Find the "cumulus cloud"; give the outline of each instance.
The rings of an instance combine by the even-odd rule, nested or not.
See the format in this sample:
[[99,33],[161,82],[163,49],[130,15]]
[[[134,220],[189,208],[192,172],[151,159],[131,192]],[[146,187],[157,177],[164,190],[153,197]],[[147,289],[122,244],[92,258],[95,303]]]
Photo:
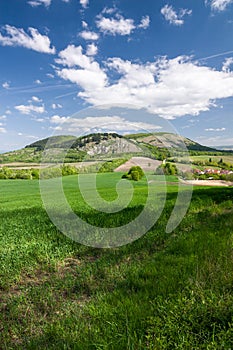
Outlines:
[[142,17],[141,21],[138,27],[138,28],[147,29],[149,27],[150,23],[150,18],[147,14],[147,16]]
[[89,56],[95,56],[98,52],[98,47],[94,44],[93,43],[87,46],[86,54]]
[[79,36],[86,40],[90,40],[95,41],[99,39],[99,35],[96,33],[92,31],[90,31],[84,30],[86,31],[81,31],[83,32],[79,33]]
[[1,117],[0,115],[0,120],[5,120],[6,119],[6,115],[2,115]]
[[42,99],[41,99],[36,96],[32,96],[32,101],[40,103],[38,102],[42,102]]
[[51,107],[53,108],[51,109],[56,109],[64,107],[60,104],[53,103]]
[[42,84],[42,83],[38,78],[37,80],[33,81],[38,85]]
[[87,8],[88,4],[89,4],[89,0],[80,0],[80,3],[83,8]]
[[205,131],[212,131],[217,132],[221,132],[226,130],[227,129],[223,127],[221,128],[206,128]]
[[45,112],[45,110],[44,106],[35,106],[31,104],[27,105],[21,105],[15,106],[15,109],[19,111],[22,114],[28,115],[32,113],[33,112],[41,114]]
[[80,134],[90,132],[103,132],[112,128],[115,132],[132,132],[142,130],[154,131],[162,128],[156,125],[147,123],[139,122],[135,122],[129,121],[122,117],[118,116],[110,116],[92,117],[88,116],[88,117],[82,119],[69,117],[62,117],[58,115],[54,115],[50,120],[51,124],[56,124],[55,130],[80,133]]
[[[207,66],[202,66],[198,62],[192,61],[191,57],[180,56],[173,59],[169,59],[165,57],[159,58],[152,62],[142,63],[136,63],[118,58],[112,58],[107,61],[103,67],[91,57],[84,55],[80,46],[76,47],[71,45],[59,54],[60,58],[57,63],[67,67],[57,68],[57,74],[62,78],[78,85],[79,89],[78,96],[92,105],[112,104],[123,103],[143,107],[167,119],[187,115],[197,115],[202,111],[207,111],[212,107],[216,106],[216,100],[231,97],[233,97],[233,72],[227,72],[219,71]],[[111,78],[117,73],[114,82]]]
[[106,85],[107,78],[105,72],[102,70],[97,62],[93,60],[93,58],[83,54],[83,50],[81,46],[76,47],[73,45],[69,45],[67,48],[59,53],[59,59],[56,60],[56,64],[57,63],[70,68],[57,69],[57,73],[60,77],[64,79],[80,85],[85,91],[89,91],[91,94],[91,91],[101,89]]
[[122,36],[127,35],[129,35],[136,27],[133,19],[126,19],[122,16],[117,14],[117,18],[107,18],[103,16],[100,16],[100,17],[96,22],[97,27],[105,34],[115,35],[117,34]]
[[88,26],[87,22],[83,21],[82,22],[82,27],[84,28],[88,28]]
[[233,63],[233,57],[230,57],[228,58],[224,61],[222,69],[224,72],[228,72],[230,71],[230,67]]
[[8,82],[4,82],[2,85],[3,88],[5,89],[9,89],[10,88],[10,84]]
[[229,5],[233,3],[233,0],[206,0],[205,2],[208,4],[210,4],[212,10],[217,11],[224,11],[227,7]]
[[173,7],[167,4],[161,9],[161,13],[164,17],[166,21],[173,25],[179,26],[184,24],[184,20],[183,17],[187,15],[191,15],[192,14],[192,10],[184,9],[179,10],[179,12],[176,12],[173,8]]
[[30,27],[28,29],[29,35],[22,28],[18,28],[9,25],[5,25],[0,32],[0,44],[3,46],[18,46],[27,48],[38,52],[51,54],[55,54],[55,47],[51,47],[51,43],[49,38],[45,35],[40,34],[37,29]]

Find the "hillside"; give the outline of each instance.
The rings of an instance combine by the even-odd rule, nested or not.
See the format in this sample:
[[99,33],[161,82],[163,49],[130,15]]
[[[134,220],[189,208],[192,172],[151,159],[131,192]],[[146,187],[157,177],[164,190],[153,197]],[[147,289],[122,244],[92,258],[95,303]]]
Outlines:
[[80,137],[66,135],[54,136],[40,140],[26,146],[22,149],[10,152],[4,153],[0,155],[0,163],[24,162],[31,163],[40,162],[42,154],[45,149],[49,150],[49,156],[48,161],[53,162],[59,161],[59,154],[64,150],[69,149],[65,161],[68,162],[78,162],[84,159],[90,160],[102,158],[132,156],[146,155],[157,159],[162,160],[171,156],[170,151],[182,151],[184,143],[191,153],[196,152],[224,152],[201,145],[189,139],[172,133],[159,132],[151,134],[131,134],[123,136],[116,133],[101,133],[91,134]]
[[182,149],[184,144],[187,148],[189,150],[201,151],[210,152],[214,152],[218,151],[216,149],[205,146],[202,145],[194,141],[176,134],[169,133],[163,132],[157,132],[159,133],[147,134],[135,134],[127,135],[124,137],[131,139],[133,139],[139,143],[142,143],[151,145],[160,148],[168,148]]

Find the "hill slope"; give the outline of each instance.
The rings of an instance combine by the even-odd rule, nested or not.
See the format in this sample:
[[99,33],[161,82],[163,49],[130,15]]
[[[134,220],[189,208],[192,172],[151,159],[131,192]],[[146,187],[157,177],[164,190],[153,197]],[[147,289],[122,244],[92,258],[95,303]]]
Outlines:
[[66,162],[75,162],[82,161],[84,158],[89,159],[94,159],[114,157],[121,157],[125,155],[130,156],[148,155],[161,160],[170,156],[168,151],[174,149],[178,151],[183,149],[184,143],[188,150],[202,152],[218,152],[217,150],[209,147],[203,146],[187,138],[171,133],[159,132],[151,134],[131,134],[123,136],[116,133],[101,133],[91,134],[80,137],[66,135],[54,136],[40,140],[28,145],[24,148],[20,150],[5,153],[0,155],[0,163],[21,162],[25,162],[29,163],[36,162],[40,162],[42,154],[45,149],[49,149],[50,158],[48,160],[52,162],[58,162],[59,154],[63,150],[69,149],[66,158]]

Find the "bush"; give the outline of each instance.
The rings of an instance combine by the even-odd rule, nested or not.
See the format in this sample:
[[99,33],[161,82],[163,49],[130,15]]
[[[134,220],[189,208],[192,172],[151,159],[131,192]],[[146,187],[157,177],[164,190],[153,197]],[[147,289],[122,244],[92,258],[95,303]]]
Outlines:
[[165,164],[163,164],[156,169],[155,174],[158,175],[164,174],[165,175],[177,175],[178,171],[178,170],[175,164],[172,164],[168,162],[164,165]]
[[140,179],[140,175],[138,171],[132,171],[131,174],[131,179],[135,181],[139,181]]
[[144,173],[141,167],[139,166],[132,166],[129,171],[128,174],[131,175],[133,171],[134,172],[138,172],[140,178],[142,178],[144,175]]
[[129,171],[128,172],[128,173],[122,175],[123,180],[124,179],[127,179],[135,181],[139,181],[144,175],[144,173],[141,167],[139,166],[134,166],[132,167],[131,167]]

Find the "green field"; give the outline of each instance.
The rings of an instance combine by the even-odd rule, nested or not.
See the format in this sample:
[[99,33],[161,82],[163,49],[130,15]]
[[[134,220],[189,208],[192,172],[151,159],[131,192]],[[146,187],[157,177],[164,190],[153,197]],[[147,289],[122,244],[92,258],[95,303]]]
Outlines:
[[[147,349],[151,350],[196,349],[233,349],[233,343],[233,192],[233,188],[195,187],[191,204],[188,212],[179,227],[169,234],[164,232],[177,195],[177,188],[173,177],[166,179],[171,183],[168,187],[166,205],[159,220],[147,234],[133,243],[119,248],[109,249],[100,249],[88,247],[75,243],[58,231],[51,222],[43,208],[37,180],[0,180],[0,187],[0,309],[0,349],[45,349],[130,350]],[[66,176],[63,180],[66,195],[75,212],[93,224],[112,225],[112,215],[98,213],[90,209],[83,201],[77,186],[77,176]],[[127,222],[139,213],[145,201],[147,190],[146,180],[142,180],[134,184],[135,194],[128,208],[119,213],[114,213],[114,220],[119,223]],[[116,173],[105,173],[98,176],[98,188],[101,196],[107,200],[114,200],[116,196],[115,185],[122,174]],[[90,175],[85,175],[88,183]]]
[[208,162],[211,157],[212,162],[218,162],[222,159],[225,163],[233,164],[233,155],[229,154],[231,155],[220,155],[216,156],[208,155],[190,156],[191,163],[192,162],[200,161],[204,162]]

